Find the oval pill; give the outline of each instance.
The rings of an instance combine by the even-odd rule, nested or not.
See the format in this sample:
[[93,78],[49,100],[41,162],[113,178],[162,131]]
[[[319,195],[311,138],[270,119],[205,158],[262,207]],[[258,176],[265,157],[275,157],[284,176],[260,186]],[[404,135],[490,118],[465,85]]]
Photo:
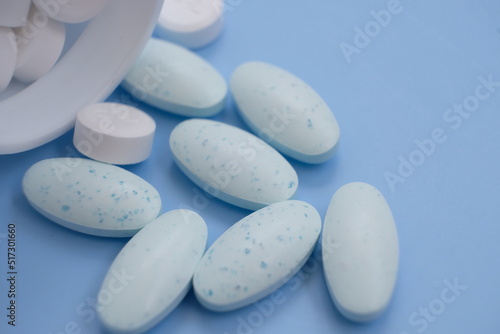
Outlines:
[[23,27],[17,28],[15,30],[17,40],[18,50],[16,68],[13,76],[18,80],[24,83],[31,83],[37,80],[50,71],[57,61],[61,54],[65,42],[66,32],[64,24],[51,19],[44,13],[40,11],[34,6],[32,6],[26,23]]
[[215,68],[202,58],[185,48],[163,40],[151,38],[143,51],[122,83],[122,87],[136,98],[162,110],[187,117],[207,117],[215,115],[223,109],[227,94],[227,85],[224,78],[219,74]]
[[0,92],[4,91],[8,86],[13,76],[16,65],[17,48],[15,36],[14,31],[10,28],[0,26],[0,88]]
[[294,75],[276,66],[261,62],[247,62],[236,69],[232,75],[230,82],[230,88],[240,114],[251,130],[282,153],[300,161],[308,163],[323,163],[332,157],[336,151],[340,134],[339,126],[333,114],[325,102],[310,86]]
[[215,40],[221,32],[223,27],[222,16],[224,5],[223,0],[199,0],[191,1],[165,0],[156,27],[156,32],[159,37],[173,42],[188,48],[197,48],[205,46]]
[[171,312],[183,299],[191,287],[191,281],[195,268],[202,256],[206,246],[207,236],[207,227],[203,219],[197,213],[187,210],[174,210],[161,215],[138,232],[125,246],[118,255],[110,267],[97,296],[99,318],[109,331],[117,333],[141,333],[153,327]]
[[22,183],[23,192],[31,205],[40,213],[49,219],[61,225],[79,232],[100,236],[121,237],[131,236],[157,217],[161,208],[161,197],[154,187],[138,176],[126,170],[119,167],[87,159],[75,158],[54,158],[40,161],[29,168],[24,175]]
[[325,217],[322,239],[322,253],[325,276],[332,299],[339,310],[343,315],[352,320],[362,322],[372,320],[380,315],[387,306],[392,296],[397,276],[399,253],[398,238],[395,224],[390,208],[381,193],[374,187],[368,184],[360,182],[354,182],[345,185],[338,190],[332,198]]
[[104,7],[107,4],[108,0],[66,0],[62,1],[46,0],[33,0],[34,5],[53,19],[65,23],[80,23],[91,19],[97,15]]
[[93,159],[107,163],[118,164],[133,164],[146,160],[149,156],[151,152],[156,126],[155,122],[149,115],[142,111],[131,106],[118,103],[95,103],[87,106],[81,109],[77,114],[73,140],[75,147],[83,154]]
[[296,172],[286,159],[270,146],[255,136],[236,127],[215,121],[203,119],[191,119],[182,122],[175,127],[170,136],[170,147],[173,154],[174,160],[181,170],[195,183],[213,196],[234,205],[253,210],[261,208],[272,203],[283,201],[291,198],[297,190],[298,180]]
[[202,305],[214,311],[229,311],[248,305],[264,297],[280,287],[298,271],[309,257],[318,239],[321,228],[321,218],[315,208],[305,202],[293,200],[273,204],[257,211],[237,222],[221,235],[206,252],[196,269],[193,280],[193,286],[197,298]]

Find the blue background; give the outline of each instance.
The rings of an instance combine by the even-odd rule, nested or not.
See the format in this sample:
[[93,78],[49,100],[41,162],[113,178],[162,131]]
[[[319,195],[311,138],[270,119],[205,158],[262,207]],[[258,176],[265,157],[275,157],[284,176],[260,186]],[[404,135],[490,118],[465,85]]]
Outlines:
[[[385,27],[372,31],[369,44],[358,50],[348,62],[341,49],[342,42],[355,45],[355,27],[374,29],[372,12],[387,9],[391,0],[365,2],[318,0],[301,1],[281,0],[227,0],[226,5],[225,30],[216,42],[196,52],[212,63],[227,79],[238,65],[248,60],[261,60],[280,66],[305,80],[324,98],[336,116],[341,129],[341,141],[337,155],[327,163],[311,166],[291,160],[299,176],[300,183],[296,198],[310,202],[324,218],[331,196],[341,185],[353,181],[365,181],[379,188],[392,208],[400,239],[400,271],[391,304],[382,317],[368,324],[354,324],[343,318],[335,309],[327,290],[321,267],[314,256],[293,282],[282,287],[279,300],[260,309],[253,305],[229,313],[216,313],[205,310],[190,292],[180,306],[150,333],[381,333],[498,333],[498,317],[500,313],[500,183],[500,87],[496,87],[460,124],[443,118],[454,105],[472,101],[480,76],[500,81],[500,3],[496,0],[401,0],[397,12]],[[24,153],[0,156],[0,265],[0,333],[101,333],[101,325],[86,302],[95,296],[110,264],[127,240],[95,237],[74,232],[49,221],[30,208],[21,191],[21,179],[27,168],[41,159],[78,155],[73,147],[72,130],[51,143]],[[193,208],[203,216],[209,227],[209,245],[230,226],[250,212],[213,199],[200,208],[193,203],[195,185],[174,165],[168,145],[169,134],[174,126],[184,119],[132,101],[126,92],[118,88],[108,100],[134,104],[150,113],[158,124],[152,156],[146,161],[126,168],[144,178],[158,189],[163,199],[163,211],[180,208]],[[17,225],[17,326],[12,328],[6,324],[7,226],[10,222]],[[434,129],[441,129],[446,139],[429,155],[419,154],[416,142],[430,138]],[[398,173],[400,160],[412,158],[419,164],[392,188],[386,179],[386,172]],[[236,113],[230,98],[225,110],[213,119],[247,128]],[[449,298],[446,281],[463,286],[450,304],[443,301],[443,290]]]

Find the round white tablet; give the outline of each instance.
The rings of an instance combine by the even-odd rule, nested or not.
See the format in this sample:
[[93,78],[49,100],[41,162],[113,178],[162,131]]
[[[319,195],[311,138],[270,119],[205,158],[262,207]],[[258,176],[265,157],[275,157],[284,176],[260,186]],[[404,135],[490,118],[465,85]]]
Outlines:
[[53,20],[33,6],[32,7],[29,14],[27,23],[23,27],[15,29],[18,47],[17,62],[14,77],[18,80],[25,83],[30,83],[36,81],[48,72],[54,66],[61,54],[64,45],[66,34],[64,24]]
[[195,0],[191,1],[183,0],[165,0],[157,23],[156,32],[159,37],[190,48],[196,48],[204,46],[215,40],[221,32],[223,24],[222,22],[223,0]]
[[149,115],[138,109],[127,105],[116,103],[98,103],[89,105],[83,108],[78,112],[76,122],[73,142],[76,148],[83,154],[93,159],[114,164],[133,164],[146,160],[149,156],[151,152],[156,126],[155,122]]
[[97,15],[107,3],[109,0],[33,0],[34,5],[55,20],[66,23],[80,23],[91,19]]
[[11,27],[18,27],[22,26],[26,22],[31,3],[31,0],[0,0],[0,26]]
[[12,78],[15,69],[16,63],[16,59],[17,49],[15,37],[13,30],[9,28],[5,27],[0,27],[0,92],[6,89],[10,82]]

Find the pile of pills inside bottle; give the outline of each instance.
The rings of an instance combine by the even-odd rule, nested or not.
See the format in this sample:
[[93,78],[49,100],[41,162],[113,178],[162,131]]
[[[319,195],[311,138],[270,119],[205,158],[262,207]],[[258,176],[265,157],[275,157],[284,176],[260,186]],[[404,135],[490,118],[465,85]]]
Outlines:
[[107,0],[7,0],[0,0],[0,60],[0,93],[6,89],[13,79],[25,84],[30,84],[41,78],[51,70],[61,56],[66,40],[66,24],[81,23],[91,19],[100,12],[107,2]]

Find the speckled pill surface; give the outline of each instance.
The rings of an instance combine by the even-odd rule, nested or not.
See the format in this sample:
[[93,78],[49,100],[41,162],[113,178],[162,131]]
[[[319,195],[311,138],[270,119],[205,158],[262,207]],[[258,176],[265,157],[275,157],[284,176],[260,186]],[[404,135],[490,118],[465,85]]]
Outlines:
[[97,295],[99,316],[102,322],[109,331],[117,333],[141,333],[153,327],[171,312],[183,299],[191,287],[191,281],[196,266],[202,256],[205,249],[207,238],[207,227],[202,217],[193,211],[180,209],[167,212],[157,218],[142,229],[125,245],[112,264]]
[[195,183],[211,195],[234,205],[253,210],[258,209],[270,204],[290,199],[297,190],[298,178],[294,169],[282,155],[270,146],[255,136],[239,128],[220,122],[202,119],[190,119],[182,122],[175,127],[170,136],[170,147],[175,161],[181,170]]
[[49,219],[61,225],[79,232],[100,236],[121,237],[131,236],[157,217],[161,209],[161,201],[160,196],[156,189],[140,177],[122,168],[87,159],[75,158],[54,158],[40,161],[29,168],[23,177],[22,186],[23,191],[28,201],[36,210]]
[[322,238],[322,254],[325,276],[332,299],[341,313],[348,318],[354,321],[363,322],[372,320],[379,316],[387,306],[392,296],[397,276],[399,256],[398,238],[395,224],[390,208],[381,193],[374,187],[368,184],[360,182],[354,182],[345,185],[338,190],[332,198],[325,217]]
[[215,115],[223,109],[228,91],[226,81],[214,67],[198,55],[183,47],[160,39],[151,38],[122,83],[122,87],[128,91],[136,98],[162,110],[187,117],[207,117]]
[[273,204],[257,211],[237,222],[218,238],[207,251],[200,262],[194,274],[193,283],[195,294],[200,303],[209,309],[216,311],[229,311],[248,305],[264,297],[282,285],[298,271],[309,257],[319,236],[321,225],[321,218],[315,208],[303,201],[292,200]]
[[239,66],[232,75],[230,83],[231,91],[237,105],[239,113],[253,132],[284,154],[300,161],[308,163],[321,163],[330,159],[336,152],[340,135],[339,126],[332,112],[324,100],[306,83],[294,75],[276,66],[261,62],[248,62]]

